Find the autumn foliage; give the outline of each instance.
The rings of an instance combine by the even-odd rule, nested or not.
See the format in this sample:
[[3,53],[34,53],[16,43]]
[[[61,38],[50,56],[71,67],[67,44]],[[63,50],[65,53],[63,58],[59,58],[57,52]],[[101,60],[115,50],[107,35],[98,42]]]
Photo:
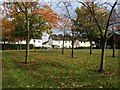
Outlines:
[[116,31],[120,31],[120,25],[115,25],[115,28],[118,30]]
[[57,23],[63,19],[56,13],[52,11],[54,10],[50,9],[52,8],[46,5],[43,6],[43,7],[38,10],[34,10],[36,11],[33,13],[41,15],[52,27],[58,27],[61,26]]
[[[38,2],[37,1],[34,1],[30,2],[16,2],[12,3],[8,2],[4,2],[4,4],[3,4],[5,8],[4,7],[3,13],[6,13],[6,16],[12,18],[19,14],[20,12],[19,13],[18,9],[22,9],[29,8],[29,9],[33,14],[37,14],[43,17],[48,23],[50,25],[53,27],[59,27],[58,21],[59,23],[60,19],[61,21],[62,19],[57,13],[53,11],[51,7],[47,5],[45,5],[38,7],[37,4],[38,6]],[[23,7],[24,6],[26,7]]]
[[[3,8],[2,12],[4,16],[3,21],[2,19],[3,25],[1,26],[5,28],[2,30],[4,30],[3,32],[8,33],[12,33],[11,30],[12,32],[15,28],[16,27],[10,24],[11,23],[14,21],[14,22],[19,18],[17,17],[24,18],[25,18],[25,13],[28,13],[28,18],[32,19],[30,20],[35,20],[33,19],[32,18],[37,15],[39,17],[43,18],[43,20],[47,23],[43,23],[50,27],[51,28],[45,28],[47,29],[41,32],[47,31],[46,32],[52,33],[50,29],[56,27],[54,28],[59,28],[62,26],[58,23],[62,21],[63,21],[63,20],[60,15],[59,15],[55,12],[54,12],[50,6],[46,5],[41,6],[41,5],[38,4],[38,1],[33,1],[31,2],[4,2],[3,4],[4,10]],[[4,21],[7,20],[9,18],[11,18],[11,22],[10,20],[8,21]],[[25,22],[25,19],[23,19],[23,22]],[[7,29],[7,31],[6,31],[4,29]],[[40,27],[41,29],[41,24]],[[8,30],[9,27],[9,32]],[[42,28],[41,30],[43,30]]]
[[11,36],[13,31],[14,31],[14,26],[12,25],[12,21],[10,21],[10,20],[6,18],[2,18],[2,39],[3,41],[6,40],[10,39]]

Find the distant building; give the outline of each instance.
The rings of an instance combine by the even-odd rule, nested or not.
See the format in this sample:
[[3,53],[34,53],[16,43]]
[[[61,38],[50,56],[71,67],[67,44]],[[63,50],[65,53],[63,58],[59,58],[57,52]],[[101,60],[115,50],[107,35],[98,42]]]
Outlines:
[[31,39],[29,43],[34,45],[36,47],[42,47],[42,39]]
[[[30,39],[29,44],[32,44],[36,47],[53,48],[63,48],[63,37],[64,39],[64,47],[67,48],[72,48],[72,39],[71,41],[72,37],[73,36],[67,35],[64,37],[62,35],[58,35],[52,34],[54,35],[50,35],[49,38],[47,42],[42,42],[44,41],[40,38],[32,39]],[[74,42],[74,48],[85,47],[90,47],[90,41],[89,41],[85,39],[83,40],[84,39],[80,40],[82,39],[76,39]],[[23,41],[13,42],[16,44],[26,44],[26,40],[21,40]],[[92,43],[93,47],[96,47],[94,40]],[[3,43],[2,41],[1,43]],[[7,41],[6,43],[8,43]],[[13,43],[12,41],[11,43]]]
[[47,42],[43,42],[42,45],[43,48],[52,48],[51,43],[50,45],[49,41],[45,41]]
[[[63,36],[62,35],[58,35],[58,36],[54,34],[55,35],[50,35],[49,38],[49,42],[48,40],[49,44],[50,45],[54,48],[62,48],[63,46]],[[68,36],[65,36],[64,41],[64,47],[67,48],[71,48],[71,44],[73,42],[70,40],[71,36],[70,35],[66,35]]]
[[[46,43],[43,43],[43,47],[50,47],[51,46],[53,48],[62,48],[63,46],[63,36],[62,35],[56,36],[58,35],[51,35],[50,34],[49,39]],[[74,43],[74,48],[85,47],[90,47],[90,43],[91,42],[87,41],[76,40]],[[64,47],[67,48],[72,48],[72,44],[71,37],[70,35],[66,35],[64,38]],[[92,42],[93,47],[97,46],[95,44],[95,42]]]

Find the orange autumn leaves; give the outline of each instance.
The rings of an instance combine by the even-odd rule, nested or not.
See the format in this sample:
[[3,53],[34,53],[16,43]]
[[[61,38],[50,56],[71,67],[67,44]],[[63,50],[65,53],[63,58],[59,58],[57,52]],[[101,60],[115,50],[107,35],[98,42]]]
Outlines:
[[[52,8],[46,5],[43,6],[43,7],[38,10],[35,11],[36,14],[42,15],[44,19],[48,21],[49,24],[53,27],[60,28],[64,28],[64,25],[67,25],[66,26],[67,28],[71,28],[71,26],[67,24],[69,21],[67,19],[63,18],[55,12],[52,11],[54,10],[50,9]],[[63,25],[61,23],[60,25],[61,22],[65,24]]]
[[10,20],[6,18],[2,18],[2,34],[5,35],[9,35],[10,34],[13,29],[14,31],[14,26],[12,25],[12,21],[10,21]]
[[[115,25],[115,29],[116,28],[119,33],[120,31],[120,25]],[[117,42],[119,42],[120,44],[120,36],[119,36],[116,41]]]
[[43,7],[38,10],[34,10],[36,11],[33,13],[41,15],[52,27],[58,27],[58,22],[60,19],[60,18],[57,13],[53,12],[53,11],[49,6],[45,5]]
[[115,28],[118,30],[116,31],[120,31],[120,25],[115,25]]
[[[10,3],[5,2],[4,5],[4,7],[9,8],[7,10],[5,9],[6,16],[11,18],[15,18],[16,15],[20,13],[21,12],[17,9],[23,9],[23,11],[25,12],[24,8],[25,10],[25,8],[29,8],[27,9],[29,10],[34,14],[36,14],[42,16],[50,27],[51,25],[52,28],[56,27],[54,28],[66,28],[64,26],[65,24],[68,29],[71,28],[71,24],[70,26],[71,21],[66,19],[67,18],[62,18],[60,14],[59,16],[58,13],[54,12],[51,7],[47,5],[42,5],[44,6],[37,7],[38,3],[37,1],[32,1],[34,2],[24,2],[26,3],[20,2],[16,2],[12,5],[10,5]],[[61,24],[62,23],[64,24]]]
[[10,20],[6,18],[2,18],[2,27],[4,27],[4,29],[14,30],[14,27],[12,25],[12,21],[10,21]]
[[11,35],[12,35],[13,30],[14,32],[14,26],[12,25],[12,21],[10,21],[10,20],[6,18],[2,18],[2,34],[1,32],[2,36],[1,34],[3,40],[7,40],[5,39],[9,40],[7,39],[12,39]]

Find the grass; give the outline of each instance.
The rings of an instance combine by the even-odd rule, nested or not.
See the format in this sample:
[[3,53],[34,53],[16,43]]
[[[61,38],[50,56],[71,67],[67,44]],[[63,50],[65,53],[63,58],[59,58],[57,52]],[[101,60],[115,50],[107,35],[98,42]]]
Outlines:
[[89,50],[85,49],[74,50],[74,58],[70,58],[71,54],[71,50],[65,50],[65,54],[63,55],[61,54],[61,50],[47,50],[35,51],[37,52],[30,51],[29,59],[28,64],[21,63],[24,62],[25,51],[4,51],[2,52],[3,58],[2,57],[3,71],[3,83],[2,81],[3,88],[117,88],[119,87],[118,82],[118,72],[117,74],[118,66],[118,56],[115,57],[117,58],[113,58],[111,57],[112,53],[112,50],[106,50],[106,68],[106,72],[105,74],[101,74],[98,72],[100,64],[101,50],[93,50],[93,54],[91,55],[89,54]]

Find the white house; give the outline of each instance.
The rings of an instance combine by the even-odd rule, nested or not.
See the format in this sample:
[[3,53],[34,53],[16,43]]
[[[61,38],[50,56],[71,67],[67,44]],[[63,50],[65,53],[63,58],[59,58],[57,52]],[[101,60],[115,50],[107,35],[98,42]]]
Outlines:
[[48,48],[52,48],[52,47],[49,42],[48,40],[47,42],[43,42],[42,45],[42,47]]
[[[54,48],[62,48],[63,46],[63,38],[64,37],[55,35],[51,35],[49,36],[48,45],[50,45]],[[71,48],[71,43],[72,43],[69,37],[70,36],[66,36],[64,39],[64,47],[67,48]]]
[[[90,41],[79,41],[80,47],[90,47]],[[96,42],[92,41],[92,46],[95,47],[96,47],[95,43]]]
[[42,39],[31,39],[29,43],[34,45],[36,47],[42,47]]
[[[62,48],[63,46],[63,40],[59,39],[61,40],[54,40],[53,38],[52,42],[53,43],[49,45],[58,46],[60,48]],[[64,40],[64,47],[66,48],[71,48],[72,46],[71,47],[72,41],[68,40]]]
[[[44,47],[50,47],[50,46],[54,48],[62,48],[63,46],[63,38],[59,36],[55,35],[50,35],[49,39],[46,43]],[[74,48],[83,47],[90,47],[90,42],[88,41],[82,41],[76,40],[74,43]],[[71,48],[72,46],[72,41],[70,40],[71,36],[67,35],[66,37],[65,35],[64,42],[64,47],[67,48]],[[93,47],[95,47],[95,42],[92,42]]]

